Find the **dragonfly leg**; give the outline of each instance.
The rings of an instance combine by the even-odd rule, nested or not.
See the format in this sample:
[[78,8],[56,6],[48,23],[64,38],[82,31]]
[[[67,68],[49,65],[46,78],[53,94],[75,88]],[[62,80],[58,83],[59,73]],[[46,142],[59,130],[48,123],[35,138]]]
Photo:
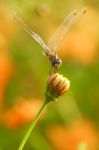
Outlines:
[[56,73],[56,71],[54,67],[52,67],[49,72],[49,75],[51,75],[55,73]]
[[54,73],[57,73],[58,71],[58,67],[54,67],[53,70],[54,68]]
[[56,67],[52,67],[49,73],[51,75],[58,72],[58,68]]

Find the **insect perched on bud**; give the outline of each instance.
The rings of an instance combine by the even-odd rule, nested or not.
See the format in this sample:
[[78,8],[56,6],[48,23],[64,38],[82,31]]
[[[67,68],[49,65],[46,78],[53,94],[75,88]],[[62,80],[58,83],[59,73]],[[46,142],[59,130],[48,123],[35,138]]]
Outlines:
[[70,82],[66,77],[62,77],[64,76],[58,73],[56,73],[51,75],[50,76],[48,80],[47,87],[47,89],[45,95],[48,101],[54,101],[56,98],[65,93],[69,90],[70,86]]
[[[76,24],[79,19],[85,14],[86,10],[85,8],[80,9],[82,10],[76,11],[76,10],[70,13],[64,20],[60,26],[52,36],[49,40],[47,45],[40,36],[33,31],[32,30],[23,20],[23,19],[16,14],[14,15],[14,19],[18,21],[20,24],[21,25],[22,25],[24,29],[34,40],[40,44],[43,49],[44,55],[45,53],[47,57],[48,57],[52,67],[50,73],[54,73],[58,72],[59,67],[61,66],[62,62],[60,58],[57,54],[57,52],[61,47],[63,44],[65,40],[66,35],[72,26]],[[41,11],[44,9],[45,12],[46,8],[44,5],[43,9],[39,10]],[[46,15],[44,14],[46,13],[42,12],[42,15]]]

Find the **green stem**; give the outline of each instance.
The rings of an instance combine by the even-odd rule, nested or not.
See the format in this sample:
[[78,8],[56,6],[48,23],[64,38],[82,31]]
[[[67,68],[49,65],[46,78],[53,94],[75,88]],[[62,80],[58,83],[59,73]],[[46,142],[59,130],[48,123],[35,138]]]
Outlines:
[[45,100],[42,106],[37,114],[35,118],[32,122],[24,137],[18,149],[18,150],[22,150],[25,144],[31,133],[34,128],[34,127],[36,124],[41,115],[41,114],[46,106],[48,102],[49,101]]

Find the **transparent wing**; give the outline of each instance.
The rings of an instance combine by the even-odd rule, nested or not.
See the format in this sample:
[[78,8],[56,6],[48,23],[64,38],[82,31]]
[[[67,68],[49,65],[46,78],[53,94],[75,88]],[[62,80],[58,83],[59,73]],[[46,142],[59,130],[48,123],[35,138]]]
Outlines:
[[61,46],[62,46],[67,33],[73,25],[77,23],[77,22],[86,11],[85,7],[84,9],[83,7],[80,11],[76,11],[76,10],[72,12],[65,18],[63,22],[60,26],[52,36],[49,40],[48,45],[48,46],[51,50],[55,51],[59,50]]
[[22,19],[22,18],[15,14],[14,17],[14,19],[20,23],[23,27],[26,32],[36,41],[41,45],[46,55],[49,55],[51,53],[47,46],[44,42],[41,37],[34,32],[32,30]]

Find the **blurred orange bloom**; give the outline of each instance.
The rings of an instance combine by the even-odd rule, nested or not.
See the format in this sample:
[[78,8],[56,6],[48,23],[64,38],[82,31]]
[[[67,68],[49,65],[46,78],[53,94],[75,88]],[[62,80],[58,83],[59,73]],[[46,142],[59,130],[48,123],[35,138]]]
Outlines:
[[7,41],[5,37],[3,37],[5,36],[0,33],[0,54],[3,50],[7,49]]
[[[33,100],[23,99],[19,99],[15,105],[11,108],[6,111],[2,114],[2,121],[4,125],[5,123],[5,126],[9,128],[14,129],[18,128],[24,124],[30,122],[34,119],[42,104],[43,103],[39,100]],[[44,118],[44,114],[43,114],[40,119],[42,119],[43,116]]]
[[0,103],[1,103],[4,97],[6,87],[8,82],[12,75],[13,69],[12,63],[10,59],[6,53],[7,52],[1,52],[0,55]]
[[13,23],[9,17],[8,16],[7,10],[6,7],[0,6],[0,105],[1,105],[4,98],[5,91],[8,81],[9,81],[14,69],[10,58],[8,55],[8,40],[11,36],[11,33],[13,29]]
[[[5,91],[8,84],[8,82],[11,78],[15,69],[14,70],[14,65],[13,65],[11,60],[9,56],[8,46],[10,38],[12,37],[12,33],[14,28],[14,22],[10,16],[9,18],[9,12],[5,6],[0,6],[0,107],[1,105],[2,107],[2,102],[4,99],[5,93],[6,95]],[[36,115],[38,111],[41,106],[41,101],[35,100],[35,101],[24,99],[19,99],[16,104],[7,110],[3,111],[3,108],[1,107],[0,108],[2,108],[0,114],[0,121],[7,127],[13,129],[15,129],[19,127],[25,123],[28,122],[32,121],[33,119]]]
[[0,6],[0,34],[1,34],[8,39],[10,38],[12,34],[11,33],[13,32],[14,26],[13,20],[11,18],[8,12],[7,7],[3,6]]
[[82,144],[87,145],[85,146],[89,149],[87,150],[96,150],[96,147],[98,143],[98,136],[94,127],[91,122],[87,121],[79,121],[77,122],[71,124],[71,125],[66,127],[62,125],[54,125],[53,127],[49,127],[47,130],[47,136],[48,138],[51,142],[55,148],[55,149],[60,150],[78,150],[79,145]]

